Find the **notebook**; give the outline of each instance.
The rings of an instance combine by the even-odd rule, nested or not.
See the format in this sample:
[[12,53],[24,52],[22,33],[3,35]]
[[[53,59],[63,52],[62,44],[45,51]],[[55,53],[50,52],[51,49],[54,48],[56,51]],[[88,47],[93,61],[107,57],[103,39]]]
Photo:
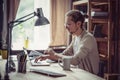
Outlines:
[[39,52],[34,50],[30,51],[29,55],[27,49],[24,48],[25,55],[26,54],[27,54],[29,59],[32,66],[49,66],[50,64],[51,63],[47,62],[47,60],[35,62],[35,58],[44,54],[41,52]]

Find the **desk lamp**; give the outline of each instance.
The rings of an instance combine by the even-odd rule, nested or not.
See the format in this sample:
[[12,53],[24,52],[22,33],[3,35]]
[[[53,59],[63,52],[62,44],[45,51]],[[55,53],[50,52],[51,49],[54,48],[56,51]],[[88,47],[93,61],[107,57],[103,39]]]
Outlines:
[[16,20],[12,21],[9,23],[8,24],[8,33],[7,38],[8,36],[8,40],[7,53],[8,51],[6,66],[6,68],[5,71],[6,69],[5,73],[4,80],[10,80],[9,77],[8,73],[15,70],[15,65],[12,59],[11,58],[11,45],[12,31],[13,27],[18,25],[36,16],[38,17],[38,18],[35,23],[35,26],[37,26],[49,24],[49,22],[46,17],[44,17],[43,13],[42,8],[38,8],[37,11],[38,12],[33,12]]

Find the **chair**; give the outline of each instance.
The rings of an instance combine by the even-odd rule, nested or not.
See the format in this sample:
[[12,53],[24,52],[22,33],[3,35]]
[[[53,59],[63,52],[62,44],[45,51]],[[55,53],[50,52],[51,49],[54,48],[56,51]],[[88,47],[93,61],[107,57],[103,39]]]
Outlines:
[[106,70],[105,68],[106,64],[106,61],[102,60],[100,60],[99,65],[99,69],[98,76],[103,77],[104,77],[104,74]]

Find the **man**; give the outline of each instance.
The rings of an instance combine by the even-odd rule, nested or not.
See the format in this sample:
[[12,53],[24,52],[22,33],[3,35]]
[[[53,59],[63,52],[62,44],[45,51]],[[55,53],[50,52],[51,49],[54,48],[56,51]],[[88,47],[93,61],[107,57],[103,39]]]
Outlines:
[[71,57],[71,64],[76,66],[76,65],[80,68],[95,74],[97,74],[99,69],[99,56],[98,52],[97,45],[96,41],[92,34],[88,32],[83,28],[83,24],[85,19],[83,15],[80,11],[76,10],[72,10],[68,12],[67,12],[65,16],[65,26],[66,28],[74,37],[70,45],[60,54],[57,53],[51,49],[46,50],[45,53],[49,55],[43,56],[41,56],[35,59],[36,63],[39,60],[44,60],[48,58],[49,59],[58,61],[58,59],[62,59],[63,57],[67,56]]

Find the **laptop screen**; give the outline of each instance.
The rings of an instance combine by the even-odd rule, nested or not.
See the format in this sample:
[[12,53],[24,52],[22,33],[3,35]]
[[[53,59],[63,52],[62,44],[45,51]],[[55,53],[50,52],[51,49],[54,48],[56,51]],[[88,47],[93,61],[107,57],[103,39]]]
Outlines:
[[41,61],[36,62],[34,61],[36,57],[43,55],[44,54],[35,50],[31,50],[29,54],[28,53],[27,49],[24,48],[24,50],[23,48],[25,55],[26,53],[29,59],[27,60],[30,60],[31,65],[34,66],[46,66],[50,65],[49,61],[48,63],[47,60]]

